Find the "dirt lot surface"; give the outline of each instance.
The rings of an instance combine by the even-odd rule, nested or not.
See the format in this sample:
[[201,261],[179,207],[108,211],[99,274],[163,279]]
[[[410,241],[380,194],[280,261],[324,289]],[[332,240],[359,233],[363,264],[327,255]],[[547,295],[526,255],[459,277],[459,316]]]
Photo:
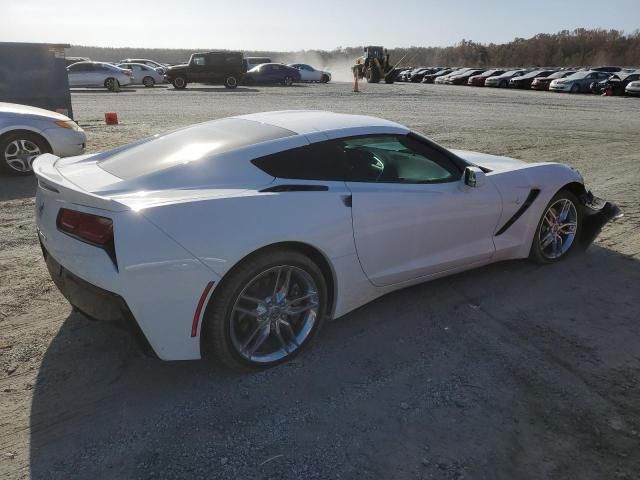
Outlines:
[[[385,116],[425,133],[446,146],[508,155],[531,161],[563,161],[579,168],[595,193],[617,202],[627,216],[606,228],[592,248],[557,265],[541,267],[523,261],[503,263],[397,292],[378,300],[326,326],[314,346],[292,362],[259,374],[235,374],[201,362],[164,362],[143,356],[127,333],[74,314],[49,279],[33,229],[33,179],[0,178],[0,478],[119,479],[194,478],[513,479],[640,479],[640,100],[431,85],[363,85],[363,93],[353,94],[347,84],[227,90],[217,87],[136,89],[118,94],[86,91],[73,94],[76,117],[87,130],[89,151],[101,150],[175,127],[224,116],[265,110],[310,108]],[[110,110],[119,113],[121,125],[105,127],[101,116]]]

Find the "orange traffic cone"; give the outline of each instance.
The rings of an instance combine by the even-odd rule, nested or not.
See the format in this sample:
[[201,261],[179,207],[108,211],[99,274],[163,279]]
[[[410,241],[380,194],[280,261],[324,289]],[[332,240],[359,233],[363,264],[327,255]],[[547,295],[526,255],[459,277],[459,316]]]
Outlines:
[[354,92],[359,93],[358,78],[357,72],[355,75],[354,73]]

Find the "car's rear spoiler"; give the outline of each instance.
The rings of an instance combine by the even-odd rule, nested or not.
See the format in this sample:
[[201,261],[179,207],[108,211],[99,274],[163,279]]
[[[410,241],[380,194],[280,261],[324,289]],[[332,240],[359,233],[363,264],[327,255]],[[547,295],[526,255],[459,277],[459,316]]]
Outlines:
[[33,163],[33,169],[38,181],[40,187],[51,192],[58,194],[65,200],[78,205],[113,211],[119,211],[130,210],[127,206],[108,198],[96,195],[82,189],[68,180],[56,169],[55,164],[60,158],[52,154],[47,154],[39,155]]

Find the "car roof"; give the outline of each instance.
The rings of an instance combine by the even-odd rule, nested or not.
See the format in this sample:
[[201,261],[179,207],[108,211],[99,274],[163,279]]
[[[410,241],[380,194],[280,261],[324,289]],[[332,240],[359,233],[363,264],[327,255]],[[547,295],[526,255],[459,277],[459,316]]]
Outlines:
[[369,116],[345,114],[314,110],[289,110],[257,113],[234,117],[254,121],[286,129],[300,135],[306,135],[315,133],[331,131],[335,132],[343,130],[375,128],[387,128],[408,133],[408,129],[400,124],[380,118]]
[[187,187],[191,185],[249,184],[268,180],[269,176],[249,163],[252,159],[321,141],[357,135],[388,134],[407,134],[410,130],[397,123],[374,117],[342,114],[322,111],[297,110],[259,113],[219,119],[184,128],[93,156],[99,167],[124,181],[118,188],[146,190]]

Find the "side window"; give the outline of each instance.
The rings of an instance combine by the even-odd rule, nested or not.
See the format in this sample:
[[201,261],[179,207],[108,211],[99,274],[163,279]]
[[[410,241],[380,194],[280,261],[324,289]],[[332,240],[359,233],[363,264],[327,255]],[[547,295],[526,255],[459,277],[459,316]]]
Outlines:
[[193,65],[200,66],[204,66],[205,64],[205,60],[204,56],[197,56],[193,57]]
[[278,178],[289,179],[339,181],[345,180],[341,162],[342,157],[335,143],[331,141],[321,142],[276,153],[252,160],[253,164],[268,174]]
[[416,184],[429,183],[441,183],[454,181],[460,178],[460,172],[452,161],[442,152],[409,136],[388,135],[347,138],[339,141],[345,156],[347,180],[357,182],[394,183]]

